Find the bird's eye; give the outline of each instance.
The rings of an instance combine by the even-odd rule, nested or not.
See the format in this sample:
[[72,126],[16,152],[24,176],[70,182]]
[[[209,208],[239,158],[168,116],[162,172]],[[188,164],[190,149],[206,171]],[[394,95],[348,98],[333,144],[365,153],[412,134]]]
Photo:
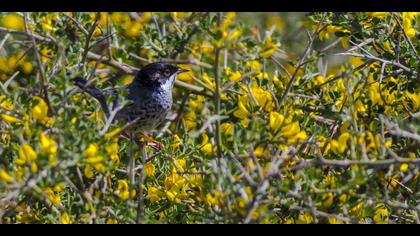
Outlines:
[[169,69],[165,69],[164,72],[164,76],[169,77],[171,73]]

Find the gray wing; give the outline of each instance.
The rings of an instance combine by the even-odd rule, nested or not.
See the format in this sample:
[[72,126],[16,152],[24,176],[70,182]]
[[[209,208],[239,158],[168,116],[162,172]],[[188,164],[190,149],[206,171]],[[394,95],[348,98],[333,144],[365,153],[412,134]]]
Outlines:
[[102,109],[106,115],[108,119],[110,115],[109,107],[106,100],[106,95],[111,95],[113,99],[112,100],[112,108],[110,109],[115,109],[119,104],[119,90],[124,89],[123,87],[102,90],[98,88],[93,85],[87,84],[87,80],[79,77],[77,77],[72,79],[75,85],[79,87],[79,88],[93,97],[100,103]]

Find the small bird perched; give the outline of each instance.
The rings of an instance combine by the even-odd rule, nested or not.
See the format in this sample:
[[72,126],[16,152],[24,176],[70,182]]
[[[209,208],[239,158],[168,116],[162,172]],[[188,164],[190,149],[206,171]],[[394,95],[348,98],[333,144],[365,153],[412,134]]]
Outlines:
[[109,120],[111,114],[104,95],[111,94],[116,100],[112,109],[115,109],[116,105],[120,99],[118,98],[119,94],[119,89],[125,90],[127,94],[124,98],[130,102],[115,113],[113,120],[122,120],[128,123],[133,121],[133,129],[142,133],[143,137],[147,140],[155,143],[160,146],[160,143],[146,136],[145,132],[155,129],[159,124],[163,122],[172,106],[172,91],[176,76],[180,73],[189,71],[172,64],[163,62],[156,62],[144,66],[136,75],[133,81],[128,85],[120,88],[116,88],[105,90],[100,89],[88,84],[87,80],[77,77],[73,79],[74,83],[81,89],[96,99],[100,105]]

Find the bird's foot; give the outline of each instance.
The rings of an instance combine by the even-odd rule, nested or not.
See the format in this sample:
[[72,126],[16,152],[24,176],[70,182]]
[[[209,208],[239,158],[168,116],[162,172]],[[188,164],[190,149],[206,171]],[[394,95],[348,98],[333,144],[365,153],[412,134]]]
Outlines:
[[155,144],[155,146],[150,146],[156,149],[158,151],[159,151],[163,148],[163,144],[148,136],[142,133],[140,133],[140,136],[147,142],[149,142]]

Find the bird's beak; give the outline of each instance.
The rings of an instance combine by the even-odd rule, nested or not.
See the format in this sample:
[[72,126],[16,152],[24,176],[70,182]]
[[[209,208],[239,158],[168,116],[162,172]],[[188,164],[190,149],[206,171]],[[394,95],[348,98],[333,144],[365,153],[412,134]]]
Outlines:
[[186,72],[189,72],[190,70],[182,68],[179,68],[178,70],[178,74]]

